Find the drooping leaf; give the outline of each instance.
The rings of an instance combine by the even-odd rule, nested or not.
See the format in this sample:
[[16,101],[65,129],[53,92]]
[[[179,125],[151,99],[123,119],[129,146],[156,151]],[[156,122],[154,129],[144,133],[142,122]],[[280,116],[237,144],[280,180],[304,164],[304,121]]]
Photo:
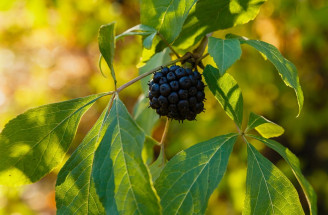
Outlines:
[[156,112],[153,109],[149,108],[149,99],[142,95],[138,100],[138,101],[134,108],[134,118],[138,125],[144,130],[145,134],[150,135],[153,129],[154,125],[158,122],[159,118],[159,117]]
[[98,194],[107,214],[160,214],[160,206],[158,197],[152,185],[148,169],[143,162],[141,155],[142,148],[145,138],[144,134],[134,121],[121,101],[117,97],[114,101],[108,118],[109,122],[109,126],[96,151],[93,167],[93,177],[95,182],[97,194]]
[[311,185],[302,174],[299,159],[287,148],[283,146],[279,143],[275,141],[257,136],[253,135],[247,135],[262,142],[277,152],[284,158],[291,168],[293,172],[300,184],[305,194],[310,210],[311,215],[316,215],[317,213],[317,199],[316,194],[312,186]]
[[235,121],[239,128],[241,128],[243,116],[243,98],[239,87],[236,81],[230,74],[226,73],[222,75],[219,70],[215,68],[210,65],[207,65],[204,70],[203,74],[205,78],[206,84],[207,82],[209,88],[229,117]]
[[146,163],[148,166],[153,162],[154,158],[154,146],[159,146],[159,143],[154,139],[150,136],[147,135],[145,138],[145,140],[142,152],[142,156],[144,163]]
[[299,215],[304,214],[299,198],[298,194],[292,183],[289,180],[280,170],[258,152],[252,145],[247,142],[248,162],[246,185],[246,195],[243,214],[247,215],[250,214],[270,214],[274,215],[279,214],[283,215],[287,214],[294,215]]
[[229,157],[238,134],[229,134],[227,135],[219,136],[204,142],[195,145],[175,155],[166,165],[155,183],[155,187],[160,197],[164,215],[179,214],[204,214],[207,206],[208,199],[219,183],[225,173]]
[[0,135],[0,184],[14,186],[32,183],[38,181],[56,167],[63,159],[74,137],[80,120],[83,115],[91,106],[95,101],[106,94],[98,94],[63,102],[45,105],[29,110],[10,121],[5,127]]
[[139,24],[127,30],[121,34],[115,37],[115,40],[118,40],[126,36],[139,35],[146,36],[151,34],[156,33],[156,29],[153,28],[149,26],[141,24]]
[[286,85],[294,89],[296,94],[299,108],[299,111],[297,117],[300,113],[302,109],[304,100],[303,92],[300,84],[297,70],[294,64],[285,58],[283,56],[276,47],[268,43],[262,41],[256,40],[250,40],[244,37],[238,37],[242,45],[244,43],[249,45],[253,47],[263,54],[266,58],[270,60],[276,68],[280,75]]
[[155,0],[141,0],[141,23],[146,25],[151,26],[161,33],[166,40],[170,43],[176,39],[180,33],[182,29],[183,24],[187,17],[191,8],[198,0],[163,0],[159,1]]
[[208,43],[208,51],[209,53],[213,58],[220,71],[220,74],[224,74],[227,69],[237,61],[240,57],[242,52],[240,47],[240,43],[239,40],[235,39],[228,39],[224,40],[218,38],[210,37]]
[[155,162],[154,162],[149,166],[151,167],[149,167],[153,182],[155,182],[160,175],[160,174],[162,171],[165,165],[164,163],[163,150],[161,150],[159,155],[158,156],[158,157]]
[[143,46],[147,49],[151,49],[152,44],[154,39],[157,34],[157,32],[155,32],[146,37],[143,41]]
[[266,138],[278,137],[284,133],[284,129],[280,126],[269,120],[263,117],[251,112],[249,118],[248,124],[246,129],[245,132],[246,133],[250,130],[254,129],[255,128],[258,133],[262,136]]
[[106,108],[95,124],[84,138],[82,142],[67,161],[59,173],[56,184],[56,200],[57,214],[92,214],[96,215],[101,214],[105,214],[104,209],[96,192],[94,181],[91,174],[94,160],[95,151],[106,130],[109,125],[108,114],[108,109]]
[[99,49],[102,55],[111,71],[111,76],[113,77],[115,85],[117,82],[114,69],[113,64],[115,49],[115,22],[112,22],[112,23],[105,25],[100,26],[98,37]]
[[191,10],[183,26],[183,28],[179,36],[175,41],[174,45],[181,49],[185,50],[193,46],[203,38],[207,34],[214,31],[222,29],[226,29],[237,25],[244,24],[255,18],[259,12],[261,5],[266,1],[264,0],[199,0]]

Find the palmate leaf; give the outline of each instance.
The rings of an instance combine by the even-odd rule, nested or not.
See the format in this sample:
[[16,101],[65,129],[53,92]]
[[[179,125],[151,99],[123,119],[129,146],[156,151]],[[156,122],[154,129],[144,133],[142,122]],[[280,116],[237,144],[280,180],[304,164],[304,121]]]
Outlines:
[[259,12],[261,5],[267,0],[199,0],[191,10],[183,26],[183,28],[179,36],[174,43],[174,47],[175,46],[181,49],[185,50],[193,46],[198,42],[207,34],[214,31],[222,29],[226,29],[237,25],[244,24],[255,18]]
[[117,97],[114,101],[108,117],[109,125],[103,138],[100,143],[95,155],[92,174],[95,182],[97,194],[98,194],[107,214],[160,214],[160,208],[159,199],[153,186],[150,177],[149,172],[142,159],[141,154],[142,149],[145,138],[143,131],[138,127],[129,114],[123,103]]
[[220,74],[223,75],[227,69],[237,61],[241,56],[242,50],[241,52],[240,44],[239,40],[235,39],[228,39],[224,40],[218,38],[210,37],[208,43],[208,51],[209,53],[213,58],[215,62],[219,69]]
[[160,0],[162,1],[154,0],[141,0],[141,23],[146,25],[151,26],[161,33],[166,40],[170,43],[176,39],[180,33],[182,29],[183,24],[187,17],[191,8],[198,0]]
[[259,214],[274,215],[278,214],[285,215],[300,215],[304,214],[299,198],[298,194],[292,183],[289,180],[280,170],[258,152],[252,145],[247,142],[248,162],[246,185],[246,195],[243,214],[247,215],[250,214]]
[[299,108],[299,111],[297,117],[300,113],[302,109],[304,100],[303,92],[300,84],[297,70],[294,64],[285,58],[283,56],[279,51],[277,48],[270,44],[262,41],[256,40],[250,40],[244,37],[240,37],[235,35],[227,35],[228,38],[237,38],[240,40],[241,44],[247,44],[253,47],[263,54],[267,59],[271,61],[276,68],[280,75],[286,85],[294,89],[296,94]]
[[301,171],[299,160],[290,150],[283,146],[279,143],[275,141],[261,137],[253,135],[247,135],[262,142],[277,152],[284,158],[291,168],[293,172],[300,184],[304,192],[310,209],[310,213],[313,215],[317,215],[317,199],[316,194],[313,188],[303,175]]
[[0,184],[13,186],[14,185],[20,185],[32,183],[38,181],[52,170],[61,162],[71,143],[74,137],[80,120],[83,115],[91,106],[95,101],[106,94],[98,94],[58,103],[50,104],[38,107],[27,111],[9,122],[5,127],[0,135]]
[[238,134],[226,134],[228,135],[219,136],[204,142],[195,145],[175,155],[166,165],[158,178],[155,182],[155,187],[160,197],[164,215],[179,214],[204,214],[207,206],[208,199],[219,183],[225,173],[229,157]]
[[284,129],[280,126],[263,117],[251,112],[249,118],[248,124],[246,130],[245,128],[245,133],[246,133],[250,130],[254,129],[262,136],[266,138],[278,137],[284,133]]
[[226,113],[231,119],[235,121],[238,127],[241,128],[243,116],[243,98],[239,87],[236,81],[230,74],[226,73],[222,75],[219,70],[215,68],[210,65],[207,65],[204,70],[203,74],[210,90],[219,102]]
[[108,115],[108,109],[106,108],[95,124],[88,133],[81,143],[68,160],[58,174],[56,185],[56,200],[57,214],[92,214],[96,215],[105,214],[104,209],[96,193],[94,181],[91,175],[94,159],[95,151],[109,124]]

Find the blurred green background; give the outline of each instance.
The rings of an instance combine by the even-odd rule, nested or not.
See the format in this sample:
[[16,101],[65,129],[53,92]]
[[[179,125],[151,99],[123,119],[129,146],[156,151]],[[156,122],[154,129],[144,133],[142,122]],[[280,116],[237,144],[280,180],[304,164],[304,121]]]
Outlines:
[[[135,0],[90,0],[1,0],[0,5],[0,130],[12,118],[30,108],[49,103],[56,102],[100,92],[113,90],[112,80],[104,78],[100,73],[98,67],[98,54],[97,35],[100,25],[117,20],[117,34],[139,23],[139,2]],[[233,33],[268,42],[278,47],[284,56],[295,64],[298,70],[305,97],[305,104],[301,116],[297,118],[297,104],[293,89],[285,86],[274,67],[252,48],[243,47],[243,56],[229,71],[236,78],[243,92],[246,120],[250,111],[260,114],[284,127],[285,135],[275,139],[289,148],[300,158],[303,172],[318,193],[319,214],[328,214],[328,42],[328,2],[323,0],[270,0],[262,6],[259,16],[253,21],[245,25],[215,33],[214,36],[223,38],[226,33]],[[206,113],[200,114],[195,122],[171,123],[167,141],[167,156],[171,157],[179,151],[191,145],[218,135],[235,131],[234,125],[207,89]],[[8,215],[31,214],[55,214],[54,187],[59,167],[54,172],[35,184],[16,188],[0,187],[0,214]],[[218,188],[209,200],[208,214],[241,214],[245,193],[246,171],[246,146],[238,141],[230,158],[227,172]],[[140,37],[128,37],[117,43],[115,66],[119,86],[139,75],[136,66],[139,62],[142,51]],[[97,118],[108,100],[104,99],[97,103],[83,118],[73,145],[69,153],[73,151]],[[258,149],[282,170],[291,180],[299,191],[304,208],[308,211],[305,198],[294,176],[280,156],[259,143],[255,143]],[[135,103],[142,92],[140,82],[122,91],[120,96],[131,112]],[[155,138],[160,139],[164,122],[160,121],[152,133]],[[214,63],[208,56],[204,63]]]

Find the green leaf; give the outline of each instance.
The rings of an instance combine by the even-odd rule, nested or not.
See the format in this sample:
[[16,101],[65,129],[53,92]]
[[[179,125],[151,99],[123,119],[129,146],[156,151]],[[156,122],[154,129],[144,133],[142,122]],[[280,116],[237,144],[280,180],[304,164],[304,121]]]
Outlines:
[[145,134],[150,135],[153,129],[154,125],[158,122],[159,118],[159,117],[155,110],[149,108],[149,99],[147,98],[143,95],[141,95],[137,103],[134,108],[134,118],[138,125],[144,130]]
[[206,209],[208,200],[213,191],[216,189],[225,172],[230,154],[237,137],[237,134],[229,134],[227,135],[219,136],[204,142],[195,145],[177,154],[167,163],[159,177],[155,183],[155,187],[160,197],[164,215],[179,214],[204,214]]
[[268,138],[277,137],[283,134],[284,133],[284,129],[280,126],[269,120],[263,117],[251,112],[249,118],[248,124],[246,129],[245,132],[246,133],[250,130],[254,129],[255,128],[262,137]]
[[177,38],[180,33],[182,29],[183,24],[188,16],[189,12],[192,7],[198,0],[163,0],[159,1],[155,0],[141,0],[141,23],[146,25],[151,26],[158,30],[170,44],[172,42]]
[[147,49],[151,49],[151,48],[154,38],[157,34],[157,32],[156,32],[154,33],[153,33],[146,37],[143,41],[143,46]]
[[317,215],[317,199],[316,194],[312,186],[311,185],[302,174],[299,159],[287,148],[283,146],[279,143],[275,141],[257,136],[253,135],[247,135],[262,142],[277,152],[284,158],[291,168],[293,172],[300,184],[304,192],[310,209],[310,213],[313,215]]
[[159,199],[152,185],[149,172],[142,159],[141,154],[145,138],[144,134],[131,117],[124,105],[118,98],[115,98],[109,116],[109,125],[103,138],[100,143],[95,155],[92,174],[95,182],[97,194],[98,194],[107,214],[160,214],[160,208]]
[[241,52],[240,44],[239,40],[235,39],[229,39],[225,40],[217,38],[211,37],[209,38],[208,47],[208,51],[209,53],[213,58],[220,71],[220,74],[224,74],[226,70],[238,60],[241,56],[242,50]]
[[149,26],[145,25],[139,24],[127,30],[121,34],[115,37],[115,40],[118,40],[126,36],[139,35],[146,36],[151,34],[156,33],[156,29],[153,28]]
[[247,142],[248,162],[246,185],[246,195],[243,214],[279,214],[283,215],[287,214],[291,214],[299,215],[304,214],[299,198],[298,194],[292,183],[289,180],[280,170],[258,152],[252,145]]
[[162,171],[163,170],[165,165],[163,154],[164,153],[163,150],[161,150],[159,155],[155,162],[152,163],[149,168],[150,170],[150,174],[151,172],[153,182],[155,182],[160,175]]
[[145,138],[144,146],[142,152],[142,157],[145,164],[149,165],[153,162],[154,158],[154,146],[159,146],[159,143],[154,139],[150,136],[147,135]]
[[102,25],[100,28],[98,36],[99,49],[102,55],[111,71],[111,74],[114,80],[115,85],[117,81],[116,78],[114,69],[113,64],[115,49],[115,21],[111,23],[106,25]]
[[242,44],[245,43],[253,47],[263,54],[264,56],[272,62],[278,71],[285,84],[290,87],[294,89],[296,94],[299,108],[299,111],[297,116],[299,116],[303,106],[304,98],[300,83],[299,84],[299,79],[297,70],[294,64],[284,58],[277,48],[270,44],[262,41],[256,40],[247,40],[249,39],[243,37],[239,37],[240,40]]
[[261,6],[266,0],[219,0],[221,1],[213,0],[199,0],[190,12],[184,24],[181,32],[179,36],[176,40],[174,44],[178,48],[186,50],[198,43],[205,35],[211,32],[236,26],[237,25],[244,24],[255,18],[259,12]]
[[106,94],[98,94],[58,103],[50,104],[42,106],[29,110],[10,121],[5,127],[0,135],[0,184],[14,186],[32,183],[39,180],[54,169],[63,159],[74,137],[80,120],[84,113],[90,108],[93,103]]
[[236,81],[230,74],[226,73],[224,75],[220,74],[219,70],[215,68],[210,65],[207,65],[204,70],[203,74],[210,90],[219,102],[229,117],[235,121],[239,128],[241,128],[243,116],[243,98],[239,87]]
[[105,214],[104,209],[96,192],[94,181],[91,175],[94,159],[95,151],[109,124],[108,115],[108,109],[106,108],[93,127],[88,133],[81,143],[68,160],[58,174],[56,185],[56,198],[57,214],[96,214],[94,215]]

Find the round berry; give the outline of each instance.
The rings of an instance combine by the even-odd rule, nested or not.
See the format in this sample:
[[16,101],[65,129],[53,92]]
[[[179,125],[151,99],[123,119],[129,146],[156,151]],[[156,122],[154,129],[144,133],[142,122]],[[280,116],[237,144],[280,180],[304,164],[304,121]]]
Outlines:
[[192,75],[193,73],[191,69],[189,68],[185,69],[185,70],[188,75]]
[[155,109],[160,107],[160,102],[159,104],[158,98],[154,97],[150,102],[150,104],[151,108]]
[[160,93],[159,86],[159,84],[154,83],[151,87],[151,92],[154,97],[158,97]]
[[165,67],[160,71],[164,74],[162,75],[165,76],[169,71],[170,70],[166,67]]
[[191,107],[195,107],[197,103],[197,101],[196,97],[190,97],[189,100],[189,104]]
[[203,82],[200,80],[198,80],[197,83],[197,88],[199,91],[203,91],[205,86]]
[[176,70],[175,73],[178,78],[180,78],[186,75],[186,71],[182,68],[180,68]]
[[177,103],[179,101],[179,97],[177,93],[176,92],[172,92],[168,97],[168,101],[173,104]]
[[170,94],[171,90],[169,84],[165,83],[165,84],[160,85],[160,91],[161,95],[166,96],[168,96]]
[[161,107],[167,107],[169,103],[167,98],[161,95],[158,97],[158,100]]
[[167,78],[165,77],[161,77],[159,81],[160,86],[161,85],[165,83],[167,83]]
[[191,83],[193,86],[197,86],[197,82],[198,80],[196,78],[195,79],[193,75],[189,75],[189,77],[191,81]]
[[179,84],[178,81],[171,81],[170,84],[171,89],[174,91],[178,91],[180,87],[179,88]]
[[[176,71],[179,67],[180,69],[180,67],[176,65],[172,65],[174,66],[171,66],[169,70],[172,72]],[[166,66],[166,68],[167,68],[167,67]]]
[[163,77],[163,73],[161,72],[156,72],[153,77],[153,82],[158,83],[160,82],[158,81],[162,78],[160,77]]
[[196,98],[197,96],[197,101],[200,102],[202,102],[204,100],[205,96],[204,92],[203,91],[199,91],[198,90],[197,94]]
[[169,72],[166,77],[169,82],[172,81],[176,79],[176,77],[174,73],[175,72]]
[[190,87],[188,91],[188,94],[191,96],[193,96],[197,94],[197,88],[195,87]]
[[204,109],[204,104],[201,102],[200,102],[196,104],[195,109],[196,113],[201,113]]
[[199,72],[195,70],[193,73],[194,77],[198,80],[201,80],[202,78]]
[[183,89],[180,89],[178,92],[180,100],[181,99],[187,99],[188,97],[188,91]]
[[181,113],[185,112],[189,110],[189,102],[186,100],[180,100],[177,106],[178,106],[178,109],[180,112]]
[[189,77],[183,77],[179,79],[179,83],[182,89],[189,89],[191,85],[191,81]]

